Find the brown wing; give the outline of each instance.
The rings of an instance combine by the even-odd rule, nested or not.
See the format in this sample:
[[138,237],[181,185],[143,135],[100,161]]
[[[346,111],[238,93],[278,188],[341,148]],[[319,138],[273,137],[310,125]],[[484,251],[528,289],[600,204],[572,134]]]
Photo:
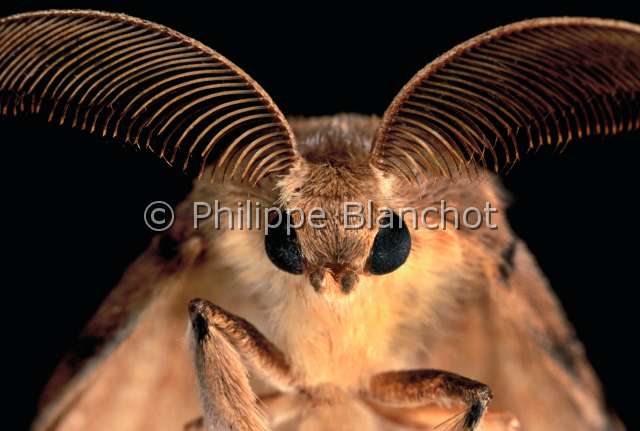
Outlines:
[[255,184],[269,174],[286,172],[296,158],[293,135],[284,117],[266,93],[247,74],[216,52],[194,40],[163,26],[123,15],[88,11],[45,11],[18,15],[0,19],[0,113],[7,115],[29,112],[43,115],[50,121],[70,125],[152,151],[172,165],[204,175],[205,170],[217,178],[237,177]]
[[[175,351],[180,344],[179,334],[185,329],[181,326],[177,336],[169,324],[170,304],[166,304],[169,298],[174,297],[181,289],[183,280],[203,249],[202,241],[196,237],[179,242],[168,236],[155,238],[153,245],[133,263],[121,281],[109,295],[84,329],[74,346],[63,358],[46,387],[41,398],[41,411],[33,426],[33,430],[49,430],[58,428],[71,409],[77,405],[99,375],[96,371],[103,368],[108,358],[111,362],[119,360],[113,357],[115,348],[121,348],[134,343],[133,350],[139,349],[145,338],[151,338],[155,332],[154,347],[159,353],[171,342]],[[164,374],[155,373],[167,377],[174,365],[169,359],[165,361],[150,360],[144,364],[150,375],[158,365],[165,369]],[[149,323],[156,321],[173,331],[158,339],[158,333]],[[133,368],[133,361],[139,359],[129,352],[129,357],[123,358]],[[113,381],[111,387],[114,392],[124,382]],[[147,323],[141,328],[137,323],[141,320]],[[122,374],[132,378],[132,370]],[[137,335],[131,341],[130,334],[144,332]],[[109,409],[104,405],[96,411]],[[166,356],[172,351],[164,351]],[[179,365],[185,362],[176,360]]]
[[[490,217],[498,229],[478,228],[443,229],[431,230],[421,229],[412,232],[413,257],[419,259],[424,256],[425,271],[447,271],[446,301],[437,309],[442,320],[438,325],[441,331],[425,331],[423,335],[428,351],[420,367],[447,370],[489,385],[495,396],[488,411],[505,411],[515,415],[525,430],[570,430],[601,431],[612,428],[599,384],[582,347],[544,275],[524,243],[512,234],[506,215],[507,205],[503,201],[504,193],[495,181],[487,181],[490,176],[481,181],[456,181],[449,184],[442,182],[442,187],[427,187],[422,190],[428,196],[420,197],[419,186],[407,187],[406,198],[399,206],[425,208],[441,200],[462,212],[464,208],[480,208],[487,202],[499,210]],[[437,296],[430,291],[428,300],[437,301]],[[437,250],[430,257],[424,250]],[[453,297],[456,305],[448,308]],[[460,252],[458,260],[451,260]]]
[[521,152],[545,146],[562,146],[574,140],[593,135],[609,135],[640,129],[640,26],[626,22],[591,18],[545,18],[520,22],[490,31],[453,48],[418,72],[396,97],[384,115],[371,153],[372,161],[382,169],[412,181],[418,177],[454,176],[458,172],[473,173],[477,163],[495,167],[509,166],[521,157]]
[[175,222],[171,229],[154,238],[149,248],[132,264],[82,332],[78,342],[63,358],[47,385],[41,399],[41,408],[33,427],[34,431],[65,430],[87,430],[182,429],[185,423],[201,415],[194,372],[186,341],[187,305],[193,297],[207,297],[222,303],[233,301],[234,272],[220,255],[221,244],[230,241],[241,242],[245,258],[262,243],[262,233],[246,236],[247,231],[222,228],[218,230],[209,225],[193,230],[193,201],[219,201],[222,207],[233,207],[237,202],[249,199],[268,207],[277,199],[272,181],[263,181],[260,188],[234,184],[222,186],[196,182],[190,195],[175,209]]
[[492,342],[496,347],[500,359],[501,375],[494,389],[527,426],[533,429],[573,429],[594,430],[614,429],[605,410],[605,406],[598,380],[586,357],[583,347],[534,259],[523,242],[516,240],[503,250],[503,260],[499,265],[490,291],[493,325]]

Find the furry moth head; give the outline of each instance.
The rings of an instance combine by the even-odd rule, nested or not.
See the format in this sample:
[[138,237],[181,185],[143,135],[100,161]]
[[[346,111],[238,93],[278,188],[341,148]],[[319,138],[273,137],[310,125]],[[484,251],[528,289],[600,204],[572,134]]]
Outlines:
[[[405,187],[427,187],[439,178],[454,179],[472,177],[484,167],[498,168],[511,166],[526,151],[547,145],[560,146],[587,136],[616,134],[640,128],[640,26],[618,21],[587,18],[553,18],[529,20],[493,30],[455,47],[419,71],[394,99],[381,120],[367,155],[356,155],[336,146],[328,159],[303,153],[286,119],[264,90],[238,67],[208,47],[163,26],[123,15],[88,11],[47,11],[17,15],[0,20],[0,110],[4,116],[28,112],[153,152],[168,163],[211,181],[241,181],[256,187],[267,178],[273,178],[282,209],[322,207],[329,215],[339,214],[344,201],[371,202],[372,208],[394,207],[395,197]],[[411,250],[411,233],[404,227],[347,230],[339,217],[329,217],[326,229],[301,228],[291,233],[277,229],[265,236],[266,252],[277,267],[294,274],[304,274],[315,289],[349,293],[361,277],[390,273],[405,262]]]

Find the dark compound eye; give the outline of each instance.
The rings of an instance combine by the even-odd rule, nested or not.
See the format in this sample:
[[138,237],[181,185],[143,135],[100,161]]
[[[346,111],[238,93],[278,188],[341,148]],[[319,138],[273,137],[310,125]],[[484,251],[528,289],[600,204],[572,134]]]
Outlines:
[[[283,211],[283,215],[281,221],[277,226],[269,228],[265,236],[265,246],[266,254],[275,266],[284,271],[294,274],[302,274],[304,269],[302,254],[295,229],[291,228],[288,235],[286,227],[291,225],[291,219],[289,214]],[[275,221],[270,221],[272,227],[277,221],[277,217]]]
[[368,268],[372,274],[380,275],[392,272],[401,266],[407,260],[411,247],[411,239],[409,231],[405,223],[401,223],[400,217],[396,213],[391,213],[391,223],[389,223],[389,218],[383,220],[383,226],[379,230],[374,241],[368,261]]

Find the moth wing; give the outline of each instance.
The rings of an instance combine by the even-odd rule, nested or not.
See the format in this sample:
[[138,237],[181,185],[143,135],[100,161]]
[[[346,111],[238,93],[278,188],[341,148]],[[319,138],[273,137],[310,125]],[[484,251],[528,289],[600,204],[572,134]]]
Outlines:
[[[191,194],[175,210],[175,221],[170,230],[155,237],[150,246],[127,270],[119,283],[108,296],[84,330],[75,346],[62,360],[44,391],[41,400],[41,411],[33,425],[33,430],[102,430],[181,429],[190,421],[201,415],[195,375],[187,341],[188,305],[193,298],[206,298],[236,312],[241,312],[246,300],[244,286],[252,286],[269,277],[275,269],[269,264],[263,250],[263,233],[257,229],[230,229],[234,222],[221,216],[219,228],[215,229],[215,219],[211,217],[201,223],[198,229],[193,228],[193,202],[219,202],[221,207],[234,208],[235,203],[249,199],[266,207],[276,200],[272,181],[264,181],[257,187],[229,182],[223,187],[196,180]],[[251,279],[238,277],[236,265],[242,265],[249,258],[261,271],[255,271]]]
[[[131,417],[141,414],[132,407],[153,395],[155,407],[161,406],[161,394],[153,391],[168,383],[175,386],[174,394],[183,394],[172,398],[186,404],[185,398],[194,401],[193,416],[197,415],[197,399],[184,386],[191,381],[185,374],[190,368],[183,344],[184,324],[178,317],[178,308],[186,314],[186,300],[181,300],[190,268],[201,251],[201,245],[196,238],[177,244],[180,253],[174,258],[167,257],[165,239],[158,237],[146,252],[131,265],[120,282],[108,296],[83,331],[77,342],[63,358],[46,387],[41,398],[41,411],[33,425],[33,430],[68,429],[95,429],[101,415],[117,409],[113,404],[129,398],[127,409],[119,411],[118,424],[106,422],[111,429],[127,429],[124,424],[147,419]],[[144,415],[154,417],[161,413],[145,409]],[[178,415],[179,405],[171,408]]]
[[584,348],[578,339],[559,302],[553,294],[548,282],[523,241],[515,240],[512,255],[502,262],[495,281],[489,292],[491,298],[493,322],[492,340],[503,368],[503,377],[493,391],[504,400],[508,399],[515,405],[513,413],[528,427],[535,429],[553,424],[556,429],[573,429],[598,430],[613,426],[606,412],[600,384],[586,356]]
[[[493,177],[489,176],[479,181],[452,183],[423,197],[418,188],[407,188],[403,207],[425,208],[442,199],[461,213],[464,208],[482,208],[488,201],[497,211],[490,219],[497,228],[461,229],[421,229],[411,233],[415,253],[423,257],[423,265],[434,274],[450,271],[452,256],[457,256],[459,271],[448,272],[444,298],[438,298],[438,292],[430,292],[428,300],[438,302],[442,320],[434,330],[426,331],[423,335],[429,348],[421,367],[441,369],[457,373],[489,385],[495,396],[488,411],[512,413],[523,425],[523,429],[569,429],[600,430],[613,426],[608,416],[599,382],[573,329],[551,287],[525,243],[512,232],[506,217],[507,197]],[[451,298],[456,298],[456,304],[451,304]],[[456,274],[464,274],[461,280]]]

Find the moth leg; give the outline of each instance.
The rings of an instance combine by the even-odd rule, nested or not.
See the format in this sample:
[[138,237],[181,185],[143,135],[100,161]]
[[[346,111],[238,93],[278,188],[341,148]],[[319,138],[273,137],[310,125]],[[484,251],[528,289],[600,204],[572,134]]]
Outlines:
[[488,405],[493,397],[491,390],[487,385],[475,381],[449,372],[437,370],[411,370],[387,372],[375,375],[370,381],[369,390],[365,395],[369,399],[384,406],[408,408],[431,404],[441,407],[447,407],[453,405],[459,405],[465,408],[462,414],[444,422],[441,426],[445,426],[464,431],[474,431],[478,429],[478,425],[485,414]]
[[280,387],[291,388],[295,383],[290,374],[289,366],[282,353],[247,321],[234,315],[207,301],[196,299],[189,304],[192,347],[199,389],[204,411],[204,424],[209,429],[268,430],[267,420],[249,383],[247,366],[255,372]]

